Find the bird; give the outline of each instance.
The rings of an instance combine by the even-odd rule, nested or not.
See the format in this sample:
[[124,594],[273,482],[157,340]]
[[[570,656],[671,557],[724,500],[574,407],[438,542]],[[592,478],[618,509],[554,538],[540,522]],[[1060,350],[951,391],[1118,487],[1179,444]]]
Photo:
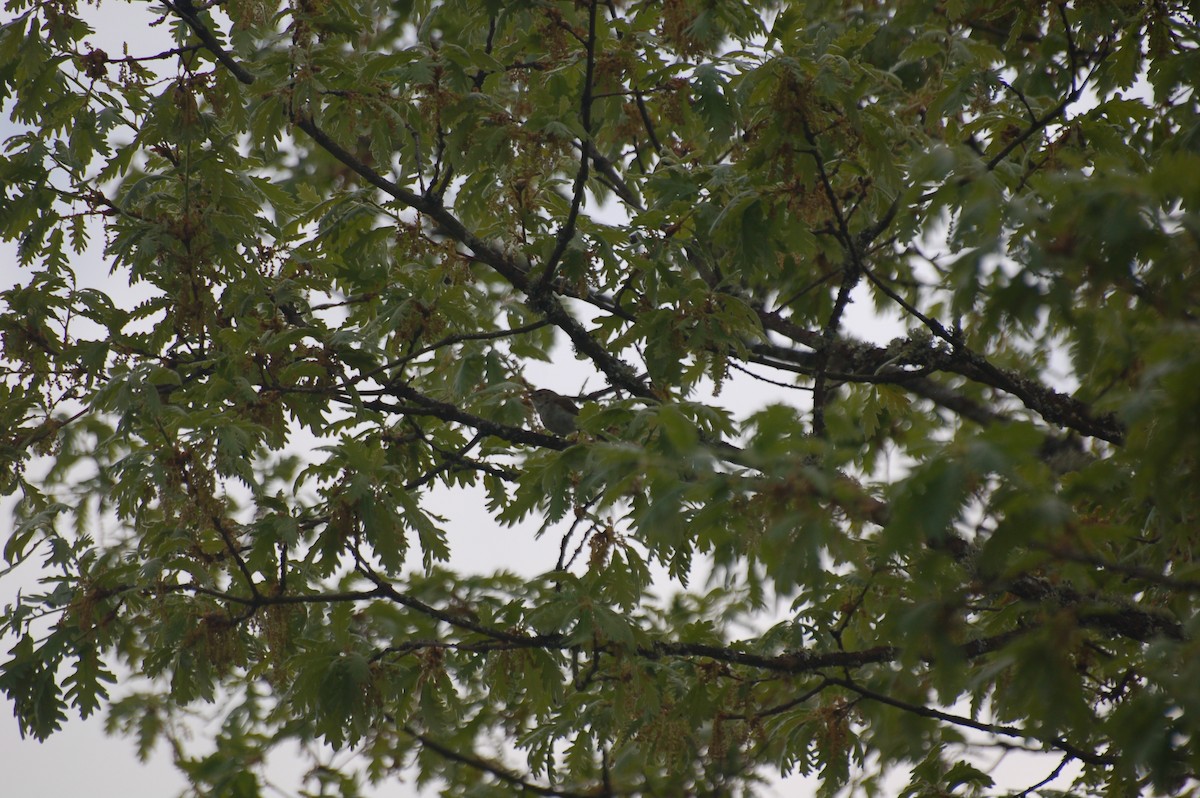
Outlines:
[[576,419],[580,411],[578,407],[571,400],[548,389],[537,389],[530,394],[530,399],[545,428],[556,435],[565,436],[574,433],[577,429]]

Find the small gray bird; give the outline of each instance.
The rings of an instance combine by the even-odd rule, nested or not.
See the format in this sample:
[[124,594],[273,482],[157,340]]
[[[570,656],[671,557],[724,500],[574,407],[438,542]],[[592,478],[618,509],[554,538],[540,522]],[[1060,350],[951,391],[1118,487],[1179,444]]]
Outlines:
[[580,411],[578,407],[569,399],[547,389],[537,389],[530,394],[530,399],[545,428],[556,435],[565,436],[573,433],[577,430],[576,419]]

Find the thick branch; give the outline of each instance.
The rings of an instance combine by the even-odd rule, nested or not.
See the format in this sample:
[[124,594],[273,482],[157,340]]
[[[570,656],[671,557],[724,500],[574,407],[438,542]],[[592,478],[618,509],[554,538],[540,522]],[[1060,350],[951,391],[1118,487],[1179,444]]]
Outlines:
[[255,82],[255,77],[235,60],[221,45],[215,36],[199,19],[197,15],[197,10],[191,0],[175,0],[173,6],[170,0],[165,0],[165,4],[174,11],[187,25],[219,62],[224,66],[243,84],[250,85]]
[[[951,347],[913,338],[893,342],[887,349],[839,336],[831,345],[828,368],[845,381],[881,381],[876,379],[856,379],[855,374],[878,376],[886,366],[910,366],[958,374],[1015,396],[1026,406],[1054,425],[1120,445],[1124,439],[1124,428],[1112,413],[1096,417],[1085,403],[1047,387],[1033,379],[996,366],[965,346],[960,339],[933,319],[928,319],[897,296],[908,308],[928,323],[938,336],[950,343]],[[759,309],[758,315],[764,327],[817,351],[804,352],[772,344],[752,344],[752,351],[795,363],[816,371],[820,365],[816,354],[826,344],[821,334],[796,325],[778,313]],[[867,275],[886,292],[894,293],[868,270]],[[947,398],[944,391],[930,390],[928,398],[938,401],[937,397]],[[893,378],[885,381],[901,382]]]

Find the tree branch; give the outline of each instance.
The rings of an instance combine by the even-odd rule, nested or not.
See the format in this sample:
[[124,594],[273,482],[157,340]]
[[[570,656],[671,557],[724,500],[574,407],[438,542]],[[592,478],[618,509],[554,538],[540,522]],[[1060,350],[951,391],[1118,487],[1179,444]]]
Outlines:
[[1031,731],[1003,725],[980,722],[971,718],[952,714],[923,705],[911,704],[862,686],[850,679],[829,677],[829,684],[840,686],[870,700],[890,706],[918,716],[937,720],[954,725],[966,727],[1000,736],[1035,739],[1044,744],[1062,751],[1086,763],[1098,766],[1110,766],[1118,760],[1114,755],[1100,754],[1079,748],[1061,737],[1045,737]]
[[591,112],[595,59],[595,50],[598,10],[598,0],[590,0],[588,33],[585,45],[586,59],[583,90],[580,102],[580,118],[584,134],[578,145],[581,153],[580,162],[575,179],[567,218],[557,233],[555,247],[544,266],[544,272],[532,289],[532,295],[536,297],[546,292],[552,282],[565,250],[574,236],[577,220],[585,193],[590,161],[589,146],[591,142]]
[[234,77],[245,85],[252,85],[255,81],[255,77],[243,67],[225,50],[212,32],[199,20],[197,11],[192,0],[177,0],[173,3],[169,0],[164,0],[165,5],[180,17],[220,63],[227,68]]
[[518,777],[500,765],[482,758],[457,751],[410,727],[405,725],[399,728],[420,742],[423,746],[445,758],[489,774],[504,783],[520,789],[521,792],[560,798],[595,798],[608,794],[591,789],[585,792],[578,792],[541,786]]

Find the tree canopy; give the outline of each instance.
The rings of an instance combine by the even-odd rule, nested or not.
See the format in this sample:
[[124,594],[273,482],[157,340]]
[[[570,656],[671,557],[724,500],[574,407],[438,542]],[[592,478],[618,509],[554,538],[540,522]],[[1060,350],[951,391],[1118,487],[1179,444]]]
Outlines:
[[[0,163],[0,239],[17,243],[20,279],[1,294],[0,483],[13,508],[4,555],[12,572],[42,568],[41,591],[25,592],[0,615],[0,683],[24,732],[44,739],[72,713],[106,711],[109,730],[132,736],[143,754],[164,738],[198,795],[259,796],[266,754],[285,742],[318,743],[305,794],[355,796],[369,781],[432,780],[445,795],[652,796],[755,794],[766,779],[814,774],[824,794],[1006,795],[988,765],[1013,749],[1044,754],[1023,795],[1195,794],[1200,763],[1200,473],[1200,135],[1197,3],[1168,0],[882,0],[789,2],[564,0],[165,0],[148,6],[175,46],[148,51],[133,28],[123,53],[100,50],[73,0],[8,0],[0,40],[0,95],[11,130]],[[445,501],[481,508],[471,545],[494,552],[496,571],[451,571]],[[573,434],[555,434],[538,420],[529,397],[539,387],[567,394],[581,407]],[[215,739],[189,745],[178,724],[196,706],[222,707]],[[540,534],[545,562],[506,562],[513,540]],[[895,331],[849,322],[851,305],[873,308]],[[145,677],[134,690],[112,685],[123,673]],[[112,271],[110,291],[83,269]]]

